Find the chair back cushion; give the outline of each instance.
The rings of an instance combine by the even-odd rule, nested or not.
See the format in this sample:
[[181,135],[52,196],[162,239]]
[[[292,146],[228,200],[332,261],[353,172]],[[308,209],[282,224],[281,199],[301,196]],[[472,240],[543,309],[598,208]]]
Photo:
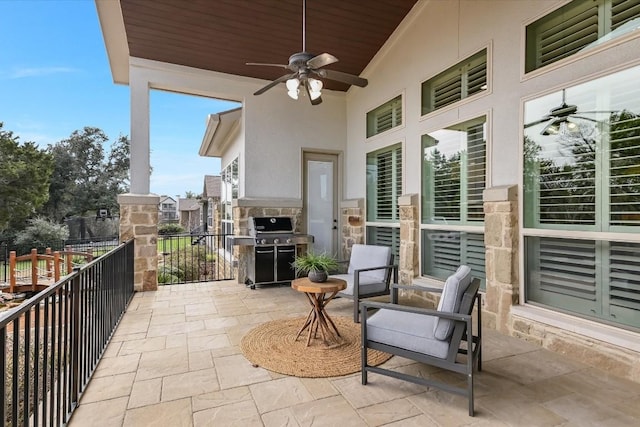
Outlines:
[[[458,313],[463,295],[467,289],[472,280],[471,273],[471,269],[465,265],[461,265],[455,273],[447,278],[443,290],[438,306],[438,311],[453,313]],[[439,318],[435,323],[434,330],[434,338],[441,340],[448,340],[452,334],[455,324],[453,320]]]
[[[348,270],[348,274],[354,274],[355,270],[374,267],[382,267],[390,264],[391,254],[391,248],[386,246],[354,244],[352,247]],[[360,277],[364,276],[375,281],[384,282],[386,278],[386,274],[388,270],[382,269],[362,272]]]

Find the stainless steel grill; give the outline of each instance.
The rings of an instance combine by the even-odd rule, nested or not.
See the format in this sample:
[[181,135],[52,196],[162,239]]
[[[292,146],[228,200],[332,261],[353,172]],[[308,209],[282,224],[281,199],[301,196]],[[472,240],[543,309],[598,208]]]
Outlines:
[[305,250],[305,246],[313,243],[313,236],[304,234],[294,234],[293,225],[290,217],[249,217],[248,236],[233,236],[232,244],[251,246],[255,247],[247,261],[247,276],[246,284],[253,289],[258,285],[272,284],[285,282],[289,282],[295,278],[295,272],[291,265],[298,250]]

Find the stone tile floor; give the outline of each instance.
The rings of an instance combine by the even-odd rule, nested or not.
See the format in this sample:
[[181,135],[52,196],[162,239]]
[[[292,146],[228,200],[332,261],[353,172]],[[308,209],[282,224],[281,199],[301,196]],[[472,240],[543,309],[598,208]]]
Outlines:
[[[284,317],[306,315],[308,306],[305,297],[286,286],[274,286],[251,290],[233,281],[166,286],[155,292],[136,293],[70,422],[70,426],[345,426],[504,426],[640,426],[640,384],[624,380],[528,343],[488,330],[484,330],[483,371],[476,376],[476,417],[467,417],[467,399],[371,373],[367,387],[360,384],[360,374],[324,379],[310,379],[290,377],[253,367],[242,355],[238,345],[244,333],[262,322]],[[450,374],[415,364],[405,359],[394,357],[385,364],[428,375],[453,378]],[[332,315],[351,315],[351,301],[335,299],[327,308]]]

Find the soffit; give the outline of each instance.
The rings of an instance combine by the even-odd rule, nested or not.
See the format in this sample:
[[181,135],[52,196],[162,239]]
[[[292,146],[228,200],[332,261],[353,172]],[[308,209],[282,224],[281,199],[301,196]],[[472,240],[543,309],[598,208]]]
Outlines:
[[[247,66],[247,62],[287,64],[290,54],[302,51],[302,0],[120,0],[127,42],[130,56],[253,78],[272,80],[286,73],[281,67]],[[359,75],[413,7],[418,0],[307,0],[306,51],[316,54],[329,52],[340,60],[327,68]],[[335,90],[347,90],[349,85],[327,81],[325,87]]]

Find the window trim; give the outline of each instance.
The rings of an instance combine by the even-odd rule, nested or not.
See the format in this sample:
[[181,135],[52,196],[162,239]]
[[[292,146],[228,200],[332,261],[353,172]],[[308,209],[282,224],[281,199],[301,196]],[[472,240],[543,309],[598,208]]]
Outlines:
[[[493,93],[493,72],[493,42],[491,41],[478,48],[472,50],[467,54],[457,56],[457,58],[446,66],[420,80],[419,87],[420,96],[419,107],[419,122],[425,121],[435,116],[460,107],[478,100]],[[422,85],[429,80],[465,61],[469,59],[480,52],[486,49],[486,79],[487,89],[479,92],[438,109],[424,114],[422,114]]]
[[[574,54],[552,63],[528,72],[525,71],[526,65],[526,30],[527,26],[563,7],[573,0],[567,0],[556,6],[548,8],[539,14],[528,20],[523,22],[521,26],[520,61],[519,70],[520,68],[520,81],[521,83],[557,70],[565,67],[573,63],[611,49],[617,46],[640,38],[640,31],[632,31],[623,35],[601,43],[597,46]],[[629,64],[625,64],[624,68],[630,68]],[[569,83],[566,85],[573,85],[576,83]],[[607,71],[604,75],[612,73]],[[591,76],[588,80],[595,78]]]
[[[364,116],[365,117],[364,124],[364,137],[365,143],[371,142],[405,128],[407,120],[406,117],[406,95],[404,90],[399,92],[382,102],[373,107],[366,109]],[[369,113],[382,106],[398,97],[402,98],[400,103],[402,110],[402,123],[399,125],[391,128],[379,133],[367,137],[367,132],[368,120],[367,116]]]

